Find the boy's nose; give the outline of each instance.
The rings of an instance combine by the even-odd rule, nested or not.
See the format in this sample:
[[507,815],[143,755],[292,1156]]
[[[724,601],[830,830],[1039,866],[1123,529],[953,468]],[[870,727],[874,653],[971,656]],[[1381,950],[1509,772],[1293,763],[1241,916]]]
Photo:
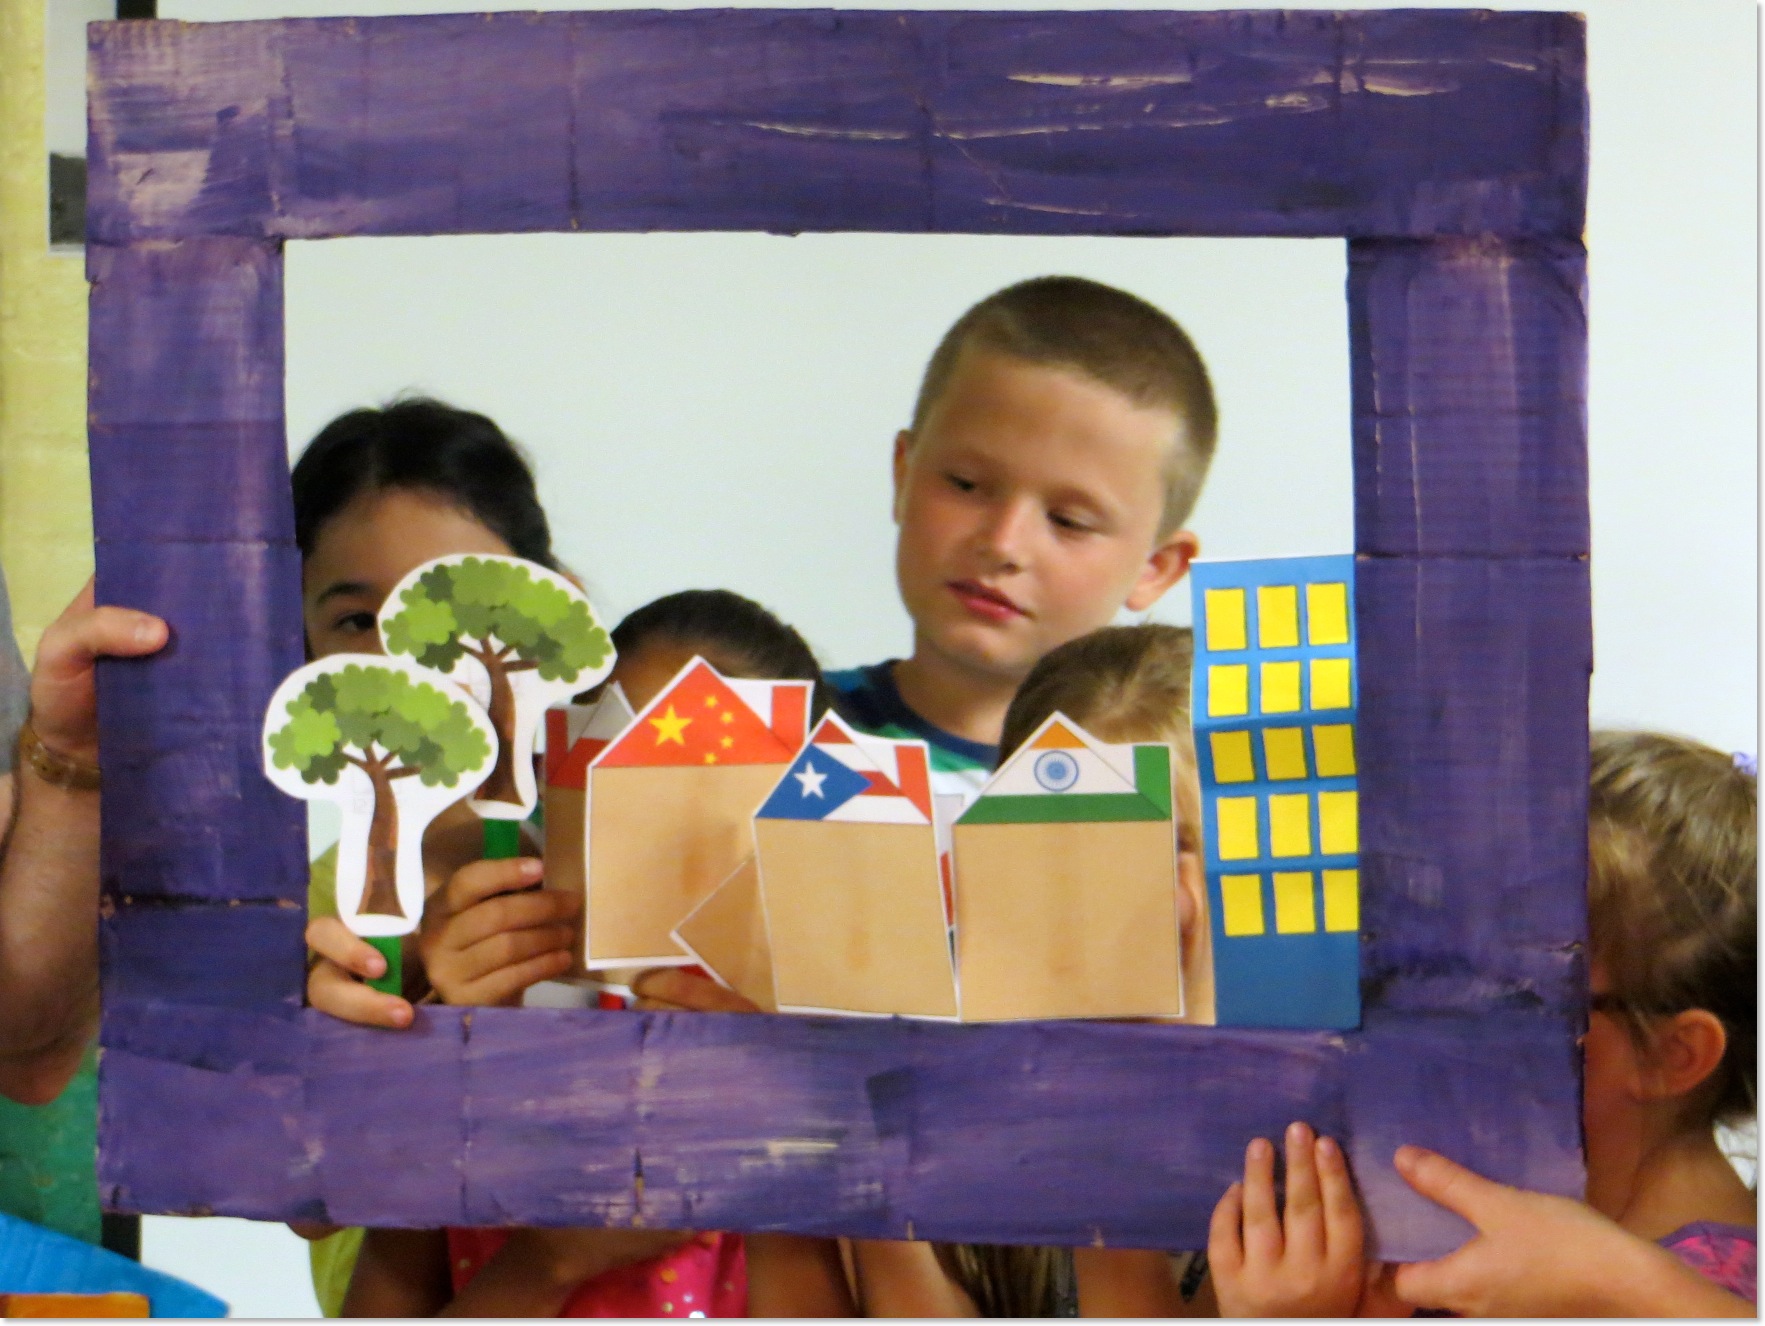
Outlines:
[[1035,526],[1036,515],[1029,501],[1002,501],[992,508],[980,532],[979,543],[985,555],[1002,569],[1021,569],[1029,559],[1030,542]]

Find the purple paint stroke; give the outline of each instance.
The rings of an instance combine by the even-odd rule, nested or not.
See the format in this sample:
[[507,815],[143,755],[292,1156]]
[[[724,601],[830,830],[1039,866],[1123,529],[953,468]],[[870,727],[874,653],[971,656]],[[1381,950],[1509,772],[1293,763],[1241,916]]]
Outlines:
[[[1097,1242],[1114,1246],[1203,1247],[1212,1204],[1241,1170],[1244,1144],[1304,1117],[1348,1146],[1385,1256],[1406,1260],[1441,1254],[1462,1237],[1451,1222],[1423,1219],[1389,1165],[1397,1141],[1418,1141],[1473,1160],[1493,1178],[1562,1192],[1578,1188],[1575,1052],[1552,1019],[1523,1014],[1417,1020],[1374,1015],[1359,1035],[1230,1032],[1130,1024],[948,1026],[862,1020],[427,1008],[417,1035],[348,1028],[307,1013],[313,1047],[305,1086],[318,1123],[302,1151],[280,1072],[232,1074],[242,1087],[262,1077],[269,1087],[232,1096],[236,1117],[215,1124],[227,1140],[193,1146],[181,1115],[153,1108],[174,1088],[217,1100],[212,1048],[206,1065],[146,1063],[130,1049],[107,1051],[123,1067],[107,1075],[106,1181],[124,1205],[187,1210],[193,1193],[223,1194],[216,1213],[263,1214],[263,1191],[274,1188],[331,1219],[428,1226],[461,1222],[754,1229],[1003,1242]],[[240,1156],[234,1137],[286,1138],[255,1160]],[[238,1058],[252,1054],[250,1020],[227,1022]],[[149,1157],[175,1149],[182,1163],[157,1165]]]
[[1428,12],[1014,13],[705,10],[94,26],[88,229],[102,244],[195,233],[300,236],[562,230],[963,231],[1024,234],[1579,235],[1583,225],[1586,124],[1583,21],[1573,15]]
[[1353,371],[1357,548],[1362,554],[1513,557],[1550,556],[1585,557],[1589,548],[1586,455],[1586,363],[1585,252],[1578,240],[1504,242],[1484,237],[1476,240],[1362,241],[1350,245],[1349,300]]
[[1356,578],[1358,650],[1362,676],[1358,722],[1363,998],[1374,1006],[1425,1013],[1530,1006],[1567,1018],[1586,996],[1581,951],[1586,925],[1587,697],[1592,655],[1587,564],[1582,561],[1360,558]]
[[105,997],[112,1004],[158,1003],[192,1007],[218,1006],[266,1013],[280,1007],[290,1015],[301,1007],[305,973],[305,909],[286,903],[262,903],[240,906],[116,904],[99,926]]

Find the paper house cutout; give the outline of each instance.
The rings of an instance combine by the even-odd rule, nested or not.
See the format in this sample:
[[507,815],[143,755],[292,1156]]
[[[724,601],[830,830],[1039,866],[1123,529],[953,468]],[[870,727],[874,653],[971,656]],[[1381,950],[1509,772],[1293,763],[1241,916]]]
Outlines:
[[885,1014],[954,1019],[958,1011],[933,816],[926,743],[863,736],[829,713],[754,816],[759,878],[778,1006],[781,1011]]
[[336,872],[337,914],[353,932],[367,937],[412,933],[420,921],[426,893],[422,851],[423,830],[438,814],[483,783],[493,767],[498,743],[487,715],[469,695],[442,675],[404,658],[339,653],[298,668],[275,691],[266,712],[262,742],[264,768],[271,783],[300,800],[334,800],[342,813]]
[[749,999],[764,1012],[778,1012],[769,938],[760,892],[757,857],[751,856],[677,926],[672,938],[720,984]]
[[499,741],[497,760],[471,806],[482,818],[524,820],[536,806],[538,792],[532,763],[537,734],[547,707],[595,685],[611,671],[616,656],[610,638],[582,591],[561,574],[517,557],[475,554],[439,557],[414,568],[391,590],[379,620],[380,637],[388,655],[405,655],[452,678],[474,695],[489,717]]
[[679,965],[692,961],[670,932],[754,852],[753,816],[806,739],[811,682],[725,679],[703,659],[696,656],[588,766],[583,860],[586,883],[585,966],[590,970],[647,965]]
[[1098,741],[1062,714],[1052,715],[998,771],[954,828],[953,864],[958,964],[964,1021],[1091,1017],[1177,1017],[1183,1013],[1176,832],[1171,783],[1171,751],[1163,744],[1110,745]]
[[[555,706],[545,711],[544,808],[545,888],[586,895],[585,850],[588,770],[593,760],[630,724],[635,715],[620,685],[611,682],[593,704]],[[584,975],[579,951],[575,969],[566,975]]]
[[1196,563],[1192,569],[1196,647],[1194,717],[1201,778],[1218,1020],[1221,1025],[1346,1029],[1359,1026],[1359,891],[1353,557],[1333,556]]

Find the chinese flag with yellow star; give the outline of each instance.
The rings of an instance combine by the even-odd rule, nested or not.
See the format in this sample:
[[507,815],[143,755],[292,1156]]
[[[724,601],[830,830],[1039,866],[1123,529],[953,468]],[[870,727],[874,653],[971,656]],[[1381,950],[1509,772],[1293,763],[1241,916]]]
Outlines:
[[606,972],[630,967],[689,964],[691,955],[670,933],[754,852],[752,816],[801,749],[807,737],[811,682],[724,678],[702,659],[694,658],[589,765],[582,857],[585,884],[584,969]]
[[[771,764],[793,760],[803,740],[797,733],[804,725],[802,711],[767,715],[783,729],[782,736],[708,664],[699,659],[678,676],[598,759],[599,768],[642,766],[707,766],[723,764]],[[774,697],[775,708],[796,709],[794,704],[779,705]]]

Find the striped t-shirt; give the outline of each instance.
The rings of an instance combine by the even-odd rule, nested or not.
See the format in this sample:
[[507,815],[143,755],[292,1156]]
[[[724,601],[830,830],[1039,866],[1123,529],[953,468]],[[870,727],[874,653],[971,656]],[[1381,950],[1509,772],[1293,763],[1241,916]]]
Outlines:
[[924,740],[929,748],[931,783],[940,851],[949,851],[949,828],[976,797],[991,774],[998,759],[998,746],[969,740],[939,729],[908,707],[892,678],[894,659],[877,664],[828,673],[824,679],[835,695],[834,704],[841,717],[862,733],[890,738]]

